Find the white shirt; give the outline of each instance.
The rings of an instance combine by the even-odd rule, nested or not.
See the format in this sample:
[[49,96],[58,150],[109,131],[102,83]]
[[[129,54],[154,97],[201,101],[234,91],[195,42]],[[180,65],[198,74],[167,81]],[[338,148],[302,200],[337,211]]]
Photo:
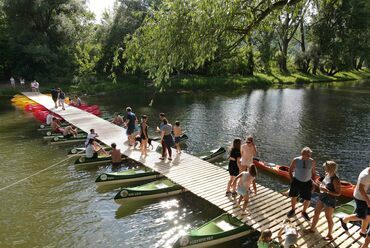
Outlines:
[[85,156],[88,158],[92,158],[94,154],[94,149],[92,144],[88,144],[90,145],[87,145],[85,152]]
[[37,82],[34,83],[34,88],[38,89],[39,87],[39,83]]
[[95,139],[97,135],[96,133],[89,133],[87,136],[85,143],[85,145],[86,147],[90,139]]
[[354,192],[353,196],[357,199],[360,200],[365,201],[359,190],[359,185],[362,184],[364,185],[364,189],[369,198],[370,198],[370,177],[369,168],[367,168],[363,170],[359,175],[356,186]]
[[46,123],[47,125],[51,125],[53,117],[53,115],[49,114],[48,114],[46,118]]

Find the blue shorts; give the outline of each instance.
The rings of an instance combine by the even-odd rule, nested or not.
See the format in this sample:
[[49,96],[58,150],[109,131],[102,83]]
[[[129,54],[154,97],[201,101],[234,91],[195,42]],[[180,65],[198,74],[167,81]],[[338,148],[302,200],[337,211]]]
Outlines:
[[357,217],[361,219],[366,219],[369,214],[370,216],[370,209],[365,201],[359,200],[355,198],[356,206],[355,212]]
[[237,190],[238,194],[242,196],[245,196],[250,194],[249,189],[246,189],[245,187],[238,185]]
[[175,144],[179,144],[180,142],[180,136],[176,137],[175,138]]

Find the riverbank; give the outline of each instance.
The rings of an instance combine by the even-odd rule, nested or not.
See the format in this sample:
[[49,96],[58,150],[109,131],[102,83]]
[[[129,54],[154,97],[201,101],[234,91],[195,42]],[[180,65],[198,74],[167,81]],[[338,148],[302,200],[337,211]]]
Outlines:
[[[298,72],[294,72],[290,74],[285,75],[277,72],[273,72],[269,74],[257,73],[253,76],[228,75],[226,76],[211,76],[183,75],[175,77],[170,80],[170,85],[166,90],[184,91],[205,90],[219,90],[243,88],[263,88],[279,86],[287,86],[299,84],[344,81],[370,79],[370,72],[367,68],[366,70],[340,72],[333,76],[329,76],[322,74],[315,75]],[[70,93],[98,94],[115,91],[136,91],[141,90],[148,91],[155,89],[154,85],[151,80],[143,77],[128,76],[119,79],[115,82],[108,80],[98,80],[95,82],[73,85],[66,82],[57,86]],[[14,89],[8,86],[5,82],[0,89],[0,96],[11,96],[19,92],[19,89]],[[47,92],[51,87],[55,87],[54,83],[43,83],[42,81],[40,88],[42,92]]]

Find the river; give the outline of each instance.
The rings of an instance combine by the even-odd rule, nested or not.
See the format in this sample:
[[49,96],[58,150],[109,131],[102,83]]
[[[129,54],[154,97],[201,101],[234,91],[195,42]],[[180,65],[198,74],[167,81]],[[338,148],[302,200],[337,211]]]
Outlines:
[[[176,93],[153,94],[148,92],[122,92],[81,98],[88,103],[100,105],[105,113],[123,112],[126,106],[131,106],[137,115],[147,114],[150,127],[154,129],[158,123],[158,112],[165,112],[170,122],[179,121],[190,138],[186,144],[186,151],[193,154],[223,146],[230,146],[231,141],[237,137],[245,139],[246,135],[253,134],[261,159],[280,164],[288,164],[293,157],[298,156],[301,149],[305,146],[311,147],[321,173],[323,161],[334,160],[339,164],[339,174],[342,179],[355,182],[360,171],[370,164],[370,81],[337,83],[313,84],[308,86],[281,89],[247,90],[218,93],[214,92]],[[119,189],[97,190],[94,181],[98,174],[107,170],[107,165],[88,169],[77,168],[69,161],[41,173],[12,187],[0,191],[0,247],[165,247],[180,232],[202,224],[220,214],[220,210],[207,202],[189,193],[165,199],[132,203],[120,206],[114,203],[113,198]],[[69,147],[52,147],[45,144],[36,129],[38,124],[32,117],[13,107],[8,98],[0,98],[0,166],[1,170],[0,189],[66,158],[66,153]],[[277,190],[287,187],[285,183],[260,173],[256,182]],[[253,247],[257,236],[240,239],[218,247]],[[147,107],[152,98],[153,106]]]

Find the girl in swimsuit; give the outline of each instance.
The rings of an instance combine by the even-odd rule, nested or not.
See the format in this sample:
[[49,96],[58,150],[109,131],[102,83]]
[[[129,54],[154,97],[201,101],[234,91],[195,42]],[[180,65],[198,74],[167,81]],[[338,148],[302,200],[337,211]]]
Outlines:
[[141,156],[147,156],[147,152],[148,136],[148,132],[147,117],[146,115],[142,115],[140,127],[140,131],[141,145]]
[[[228,169],[230,177],[227,187],[226,193],[226,197],[231,195],[234,197],[238,196],[237,195],[236,190],[236,185],[232,185],[233,181],[234,181],[236,176],[239,174],[240,160],[241,155],[240,152],[241,139],[234,139],[233,144],[229,157],[229,162]],[[232,192],[229,190],[232,189]]]
[[252,136],[248,136],[247,139],[246,144],[243,144],[241,147],[241,166],[244,171],[248,170],[247,169],[247,166],[253,163],[253,157],[257,155],[257,149],[254,143],[253,138]]
[[250,195],[251,194],[250,189],[251,184],[253,184],[254,193],[257,194],[256,181],[257,170],[254,164],[250,164],[247,172],[245,171],[241,172],[234,180],[233,185],[234,185],[238,184],[237,189],[237,191],[240,195],[238,203],[240,205],[242,200],[244,200],[242,210],[244,214],[247,207]]

